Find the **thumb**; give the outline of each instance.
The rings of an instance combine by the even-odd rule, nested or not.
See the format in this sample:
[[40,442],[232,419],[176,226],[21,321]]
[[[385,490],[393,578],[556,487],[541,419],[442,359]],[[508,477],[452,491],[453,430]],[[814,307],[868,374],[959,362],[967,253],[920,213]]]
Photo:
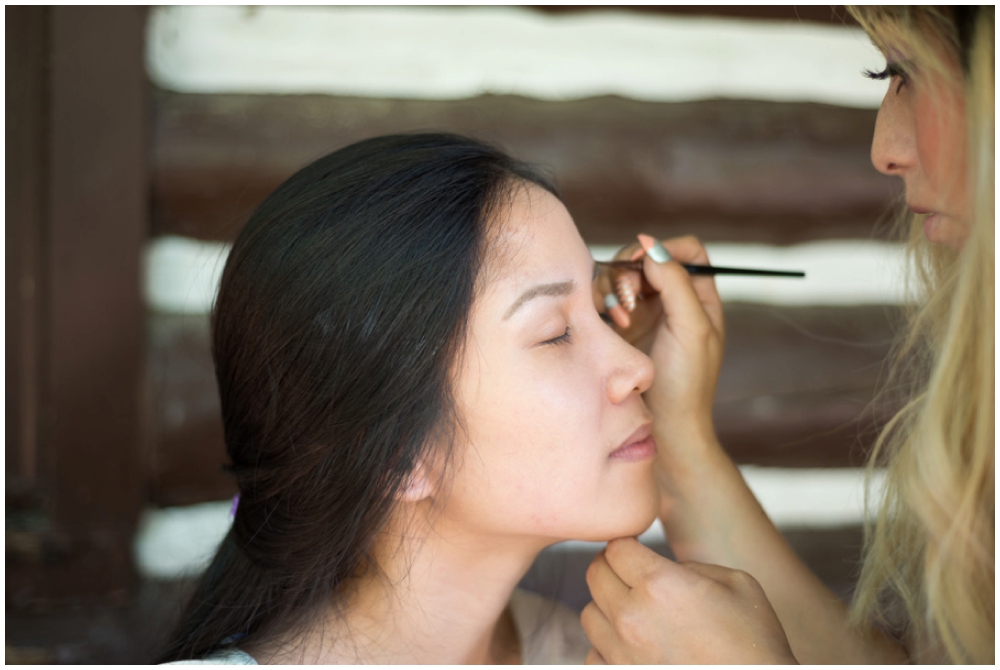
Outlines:
[[647,251],[643,266],[645,278],[658,293],[669,324],[683,324],[684,328],[698,328],[713,327],[694,288],[691,277],[683,266],[675,260],[655,261],[654,256],[658,253],[665,254],[661,258],[669,258],[664,248],[652,238],[642,235],[640,239]]

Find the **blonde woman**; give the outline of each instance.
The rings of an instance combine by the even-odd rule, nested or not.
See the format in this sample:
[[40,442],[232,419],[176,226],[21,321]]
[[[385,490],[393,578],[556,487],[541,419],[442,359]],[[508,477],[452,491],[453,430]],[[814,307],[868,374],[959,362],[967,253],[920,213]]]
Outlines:
[[[581,617],[592,646],[590,662],[760,662],[847,663],[900,661],[994,663],[994,354],[994,7],[868,7],[851,10],[887,59],[886,70],[868,75],[890,81],[876,124],[871,157],[877,169],[905,181],[907,206],[903,217],[917,274],[914,308],[897,350],[894,388],[906,387],[910,397],[876,443],[870,467],[886,467],[888,486],[866,538],[866,555],[858,589],[850,609],[806,569],[771,523],[714,437],[710,411],[723,343],[722,316],[717,294],[709,278],[689,279],[676,263],[645,260],[645,279],[661,292],[666,319],[657,327],[651,350],[658,376],[645,396],[655,416],[662,519],[679,563],[660,558],[631,539],[614,540],[587,572],[593,600]],[[708,260],[695,239],[665,242],[672,257],[685,262]],[[891,639],[883,633],[890,612],[904,622],[905,632]]]

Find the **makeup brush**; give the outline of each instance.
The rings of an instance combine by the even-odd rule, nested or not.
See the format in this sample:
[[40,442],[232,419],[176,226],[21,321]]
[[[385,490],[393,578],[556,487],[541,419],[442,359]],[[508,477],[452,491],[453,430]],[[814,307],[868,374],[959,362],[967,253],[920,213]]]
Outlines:
[[[681,264],[690,275],[733,275],[805,278],[805,273],[801,271],[786,271],[740,268],[692,264]],[[643,260],[632,261],[627,260],[613,261],[595,261],[599,265],[617,269],[643,272]]]

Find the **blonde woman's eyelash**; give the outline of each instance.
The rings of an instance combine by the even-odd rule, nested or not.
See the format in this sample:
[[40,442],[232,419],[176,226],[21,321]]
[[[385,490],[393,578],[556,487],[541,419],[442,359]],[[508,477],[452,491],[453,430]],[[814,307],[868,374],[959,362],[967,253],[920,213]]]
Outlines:
[[861,73],[867,78],[875,80],[882,80],[889,79],[893,77],[899,77],[900,81],[897,87],[897,94],[908,80],[906,72],[901,68],[899,64],[890,62],[886,65],[885,69],[878,72],[866,69]]

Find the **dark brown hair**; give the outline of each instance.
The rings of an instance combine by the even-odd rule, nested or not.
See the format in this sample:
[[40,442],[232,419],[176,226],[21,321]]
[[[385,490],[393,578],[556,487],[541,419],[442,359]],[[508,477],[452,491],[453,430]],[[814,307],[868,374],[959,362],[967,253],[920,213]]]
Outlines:
[[533,183],[555,194],[555,187],[535,170],[482,143],[452,135],[422,134],[376,137],[333,152],[294,174],[261,204],[238,237],[227,260],[213,314],[213,350],[228,452],[241,495],[234,523],[200,582],[158,661],[200,658],[226,647],[260,643],[306,625],[309,613],[335,602],[351,579],[372,566],[373,545],[393,509],[396,495],[417,462],[434,446],[448,450],[453,408],[449,380],[461,346],[488,245],[488,230],[518,184]]

